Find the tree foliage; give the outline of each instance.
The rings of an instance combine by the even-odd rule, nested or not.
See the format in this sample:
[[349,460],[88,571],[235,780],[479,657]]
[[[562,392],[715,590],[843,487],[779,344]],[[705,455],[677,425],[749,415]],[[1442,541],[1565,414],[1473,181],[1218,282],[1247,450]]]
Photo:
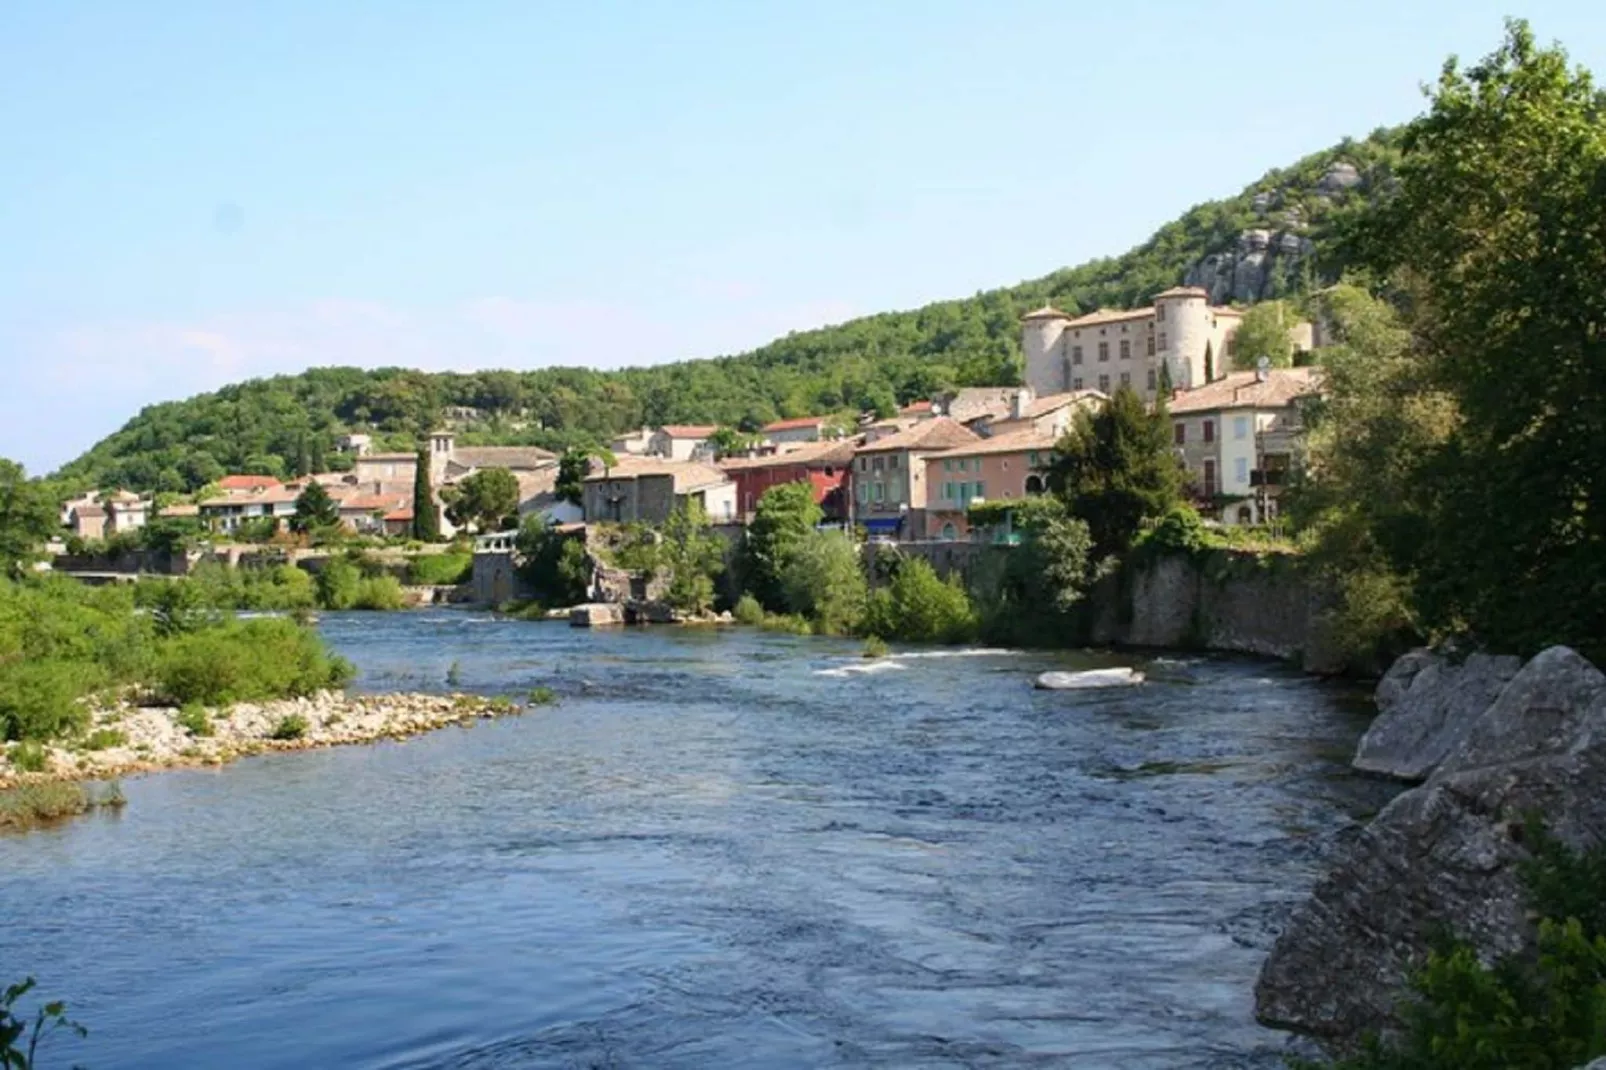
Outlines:
[[417,450],[413,499],[413,537],[424,542],[437,542],[441,539],[440,517],[432,482],[429,450],[423,448]]
[[810,530],[786,552],[779,581],[786,611],[809,620],[815,632],[828,635],[851,635],[861,627],[869,595],[858,546],[847,536],[838,532]]
[[663,538],[659,550],[659,560],[671,573],[665,600],[672,608],[689,613],[704,613],[712,609],[715,591],[714,580],[724,569],[725,541],[711,531],[709,519],[702,505],[694,500],[688,500],[673,510],[663,526]]
[[900,560],[889,582],[876,589],[869,598],[863,629],[868,635],[918,642],[955,643],[975,638],[978,625],[976,614],[965,591],[956,580],[943,580],[923,557]]
[[1170,423],[1163,399],[1152,414],[1130,388],[1118,388],[1108,404],[1095,411],[1080,410],[1071,428],[1057,445],[1049,483],[1068,503],[1070,513],[1088,526],[1096,559],[1128,550],[1145,520],[1162,516],[1179,500],[1180,468],[1172,453]]
[[583,538],[567,535],[546,524],[538,517],[526,517],[515,544],[520,556],[520,574],[538,602],[548,606],[572,606],[585,601],[590,583],[590,569]]
[[811,483],[801,481],[771,487],[761,496],[746,534],[741,557],[744,586],[771,612],[786,610],[787,597],[782,580],[791,555],[808,537],[823,518],[823,511],[816,501]]
[[506,521],[518,515],[520,489],[516,476],[507,468],[489,468],[475,472],[445,491],[447,514],[455,524],[460,526],[473,524],[480,531],[496,530]]
[[1235,336],[1234,368],[1241,370],[1255,369],[1261,356],[1268,357],[1271,367],[1284,368],[1293,366],[1294,346],[1289,330],[1301,317],[1289,301],[1273,300],[1258,303],[1246,310]]
[[971,592],[980,617],[982,635],[993,641],[1035,646],[1061,645],[1073,641],[1076,622],[1073,612],[1084,596],[1092,565],[1092,537],[1086,522],[1073,515],[1061,497],[1046,495],[1009,504],[1010,523],[1020,535],[1020,545],[992,555],[972,580]]
[[339,523],[339,511],[337,505],[321,483],[309,482],[296,501],[294,514],[290,522],[292,529],[298,532],[311,532],[332,527]]
[[0,457],[0,577],[13,575],[23,566],[37,558],[40,548],[60,527],[55,493],[49,485],[39,480],[29,480],[22,466]]

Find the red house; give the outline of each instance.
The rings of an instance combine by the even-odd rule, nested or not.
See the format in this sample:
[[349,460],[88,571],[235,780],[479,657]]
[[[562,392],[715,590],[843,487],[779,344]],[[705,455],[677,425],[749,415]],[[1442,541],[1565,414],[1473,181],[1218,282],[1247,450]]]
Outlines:
[[827,520],[843,521],[848,517],[851,471],[856,442],[846,441],[809,443],[789,451],[765,456],[730,458],[720,461],[717,466],[737,485],[737,511],[745,521],[750,520],[762,495],[772,487],[794,482],[808,482],[813,487],[815,500],[821,505]]

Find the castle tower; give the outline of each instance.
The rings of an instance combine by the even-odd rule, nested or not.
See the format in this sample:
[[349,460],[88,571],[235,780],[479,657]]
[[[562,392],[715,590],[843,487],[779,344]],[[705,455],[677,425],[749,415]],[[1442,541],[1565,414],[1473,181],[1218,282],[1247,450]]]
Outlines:
[[[1191,389],[1206,383],[1205,352],[1211,338],[1211,316],[1207,290],[1195,287],[1175,287],[1155,296],[1156,361],[1163,362],[1168,370],[1172,387],[1179,389]],[[1216,352],[1217,378],[1224,366],[1224,355]]]
[[1024,355],[1024,376],[1026,384],[1039,398],[1069,390],[1070,374],[1066,356],[1061,345],[1062,336],[1070,317],[1052,306],[1045,306],[1022,317],[1022,347]]
[[430,448],[429,452],[431,483],[438,488],[442,483],[446,474],[447,465],[453,455],[455,448],[455,435],[450,431],[438,430],[430,434]]

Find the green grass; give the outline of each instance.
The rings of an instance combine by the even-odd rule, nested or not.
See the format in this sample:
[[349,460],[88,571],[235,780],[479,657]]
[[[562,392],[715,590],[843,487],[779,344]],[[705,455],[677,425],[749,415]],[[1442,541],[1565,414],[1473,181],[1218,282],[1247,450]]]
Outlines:
[[23,772],[45,772],[48,759],[44,746],[37,741],[29,740],[15,744],[9,751],[9,760],[16,769]]
[[448,553],[423,554],[413,558],[408,565],[408,584],[416,586],[455,586],[466,582],[472,577],[473,557],[471,553]]
[[83,787],[77,783],[49,783],[33,785],[26,785],[0,792],[0,830],[12,831],[26,829],[39,824],[85,813],[89,808],[89,799]]
[[548,686],[538,686],[530,691],[527,697],[527,704],[532,706],[549,705],[555,704],[558,700],[556,692]]
[[214,728],[208,711],[198,703],[191,703],[180,709],[176,717],[176,723],[194,737],[207,737],[213,735]]

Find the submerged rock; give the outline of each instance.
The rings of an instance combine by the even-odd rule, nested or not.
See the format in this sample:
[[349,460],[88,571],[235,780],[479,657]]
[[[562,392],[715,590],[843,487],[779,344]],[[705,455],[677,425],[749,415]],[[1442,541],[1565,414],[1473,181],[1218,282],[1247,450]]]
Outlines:
[[1425,780],[1458,745],[1521,667],[1521,659],[1474,654],[1459,665],[1429,650],[1414,651],[1398,659],[1381,680],[1376,691],[1378,715],[1358,745],[1352,765],[1359,770],[1413,781]]
[[[1277,940],[1256,986],[1256,1012],[1261,1022],[1314,1036],[1336,1051],[1352,1051],[1368,1033],[1390,1034],[1399,1027],[1398,1008],[1409,993],[1408,982],[1440,935],[1448,932],[1471,944],[1485,962],[1532,948],[1535,934],[1518,868],[1530,855],[1522,834],[1527,818],[1537,815],[1562,842],[1581,850],[1606,839],[1606,679],[1574,651],[1558,646],[1529,661],[1458,735],[1453,751],[1433,770],[1427,783],[1399,796],[1357,837]],[[1456,676],[1456,683],[1421,680],[1423,705],[1450,712],[1477,706],[1504,668],[1487,664]],[[1380,685],[1380,703],[1416,693],[1418,677],[1432,664],[1410,654]]]
[[1070,672],[1051,671],[1042,673],[1036,678],[1035,685],[1038,689],[1059,690],[1069,690],[1133,686],[1145,682],[1144,674],[1129,667]]

